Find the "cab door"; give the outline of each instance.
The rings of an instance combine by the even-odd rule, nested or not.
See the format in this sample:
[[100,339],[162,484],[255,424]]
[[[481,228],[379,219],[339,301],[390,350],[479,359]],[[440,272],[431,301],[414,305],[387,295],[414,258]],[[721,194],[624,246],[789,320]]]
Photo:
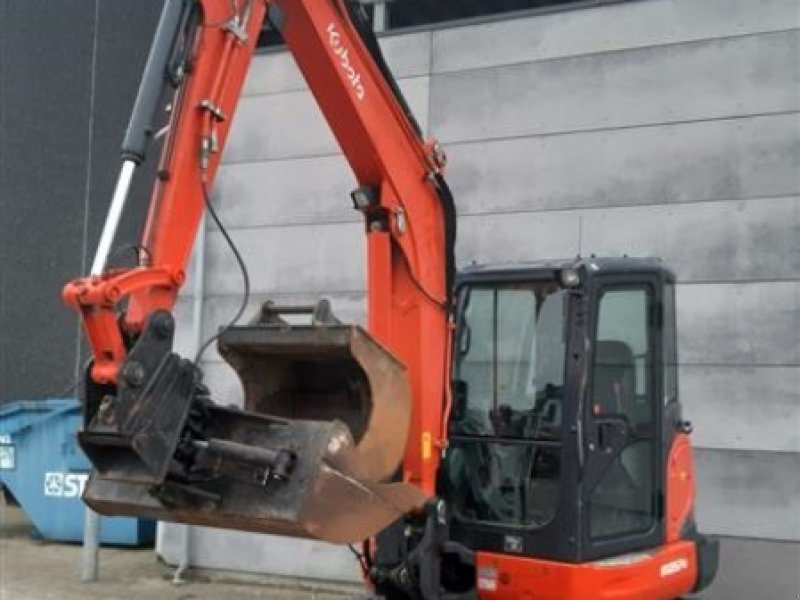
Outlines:
[[637,276],[636,280],[620,277],[595,283],[593,291],[591,367],[584,404],[585,433],[584,440],[585,457],[581,480],[582,557],[587,560],[614,556],[659,545],[663,537],[661,492],[663,488],[659,439],[660,417],[660,333],[659,323],[660,287],[656,276],[645,278]]

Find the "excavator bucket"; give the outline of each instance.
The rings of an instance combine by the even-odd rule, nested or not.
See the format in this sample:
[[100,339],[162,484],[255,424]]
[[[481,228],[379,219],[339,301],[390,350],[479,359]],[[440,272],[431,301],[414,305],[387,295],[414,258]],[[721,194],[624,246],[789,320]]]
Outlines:
[[[393,481],[404,454],[410,420],[410,388],[405,367],[360,327],[338,323],[325,302],[313,308],[264,306],[258,319],[248,326],[229,328],[219,337],[219,352],[238,374],[244,389],[244,410],[212,404],[193,386],[178,383],[142,386],[158,393],[138,393],[138,406],[125,412],[132,415],[155,414],[145,404],[170,405],[169,415],[186,413],[179,426],[166,425],[167,417],[130,425],[123,436],[110,443],[109,433],[91,419],[80,439],[97,468],[88,482],[83,499],[99,513],[143,516],[170,521],[319,539],[336,543],[349,543],[369,538],[403,515],[421,507],[425,499],[419,487]],[[291,325],[279,315],[312,311],[313,325]],[[120,439],[126,440],[128,450],[120,453]],[[169,382],[182,381],[172,373]]]

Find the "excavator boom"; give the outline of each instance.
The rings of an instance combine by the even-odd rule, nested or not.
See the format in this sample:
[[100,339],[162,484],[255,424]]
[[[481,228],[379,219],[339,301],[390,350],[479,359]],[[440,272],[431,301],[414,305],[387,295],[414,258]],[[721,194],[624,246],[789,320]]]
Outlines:
[[[351,542],[370,537],[434,495],[440,446],[445,442],[450,337],[449,308],[454,269],[455,210],[442,174],[445,159],[435,141],[425,141],[387,68],[358,5],[345,0],[166,0],[123,146],[123,167],[90,276],[69,282],[62,295],[82,316],[93,355],[86,377],[86,418],[80,441],[96,469],[86,489],[85,501],[101,513],[147,516],[172,521]],[[238,371],[245,391],[244,410],[225,409],[210,401],[196,365],[172,353],[173,308],[217,170],[263,20],[281,32],[353,170],[357,183],[351,202],[366,219],[368,330],[339,323],[324,304],[310,310],[312,325],[290,325],[282,317],[294,307],[266,307],[252,324],[224,330],[219,339],[220,354]],[[137,267],[108,271],[106,261],[133,173],[144,160],[155,131],[165,131]]]

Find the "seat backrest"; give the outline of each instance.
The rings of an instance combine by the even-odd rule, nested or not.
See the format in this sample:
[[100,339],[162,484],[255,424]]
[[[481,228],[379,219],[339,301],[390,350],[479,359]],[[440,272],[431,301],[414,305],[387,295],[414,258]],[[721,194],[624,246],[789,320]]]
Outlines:
[[592,400],[596,413],[626,413],[626,406],[630,406],[635,389],[635,364],[632,350],[627,343],[616,340],[598,340],[595,348],[593,390]]

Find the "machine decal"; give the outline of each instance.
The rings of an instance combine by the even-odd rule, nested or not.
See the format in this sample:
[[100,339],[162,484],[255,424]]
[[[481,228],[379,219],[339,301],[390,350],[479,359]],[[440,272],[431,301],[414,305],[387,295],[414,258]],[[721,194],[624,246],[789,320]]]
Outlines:
[[361,76],[352,65],[350,59],[348,49],[343,46],[341,39],[341,35],[337,30],[335,25],[332,21],[327,28],[329,44],[338,58],[342,69],[346,74],[354,90],[359,101],[365,100],[365,89],[361,81]]
[[432,453],[432,434],[428,431],[424,431],[421,437],[422,451],[422,456],[423,460],[430,460]]
[[514,535],[506,535],[504,538],[504,548],[506,552],[519,554],[523,552],[523,540],[522,536]]
[[664,578],[675,575],[689,568],[689,561],[685,558],[682,558],[663,564],[660,569],[660,576]]
[[16,458],[15,447],[9,434],[0,434],[0,470],[14,470],[16,467]]
[[497,591],[497,569],[493,567],[483,567],[478,570],[477,584],[478,590],[489,591]]
[[75,498],[81,496],[89,476],[87,473],[46,472],[44,478],[44,496],[66,498]]

